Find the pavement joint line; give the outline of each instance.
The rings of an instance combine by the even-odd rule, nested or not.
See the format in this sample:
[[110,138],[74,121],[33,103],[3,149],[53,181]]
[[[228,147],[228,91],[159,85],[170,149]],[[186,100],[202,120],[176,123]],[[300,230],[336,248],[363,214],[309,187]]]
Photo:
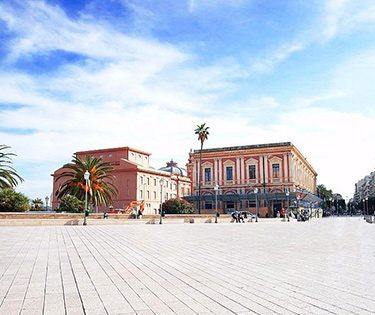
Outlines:
[[[87,315],[98,313],[111,315],[118,314],[327,314],[375,314],[375,298],[371,293],[375,284],[374,244],[375,234],[374,225],[365,223],[355,218],[341,217],[314,220],[308,223],[288,225],[274,222],[260,225],[236,225],[232,224],[210,225],[138,225],[46,226],[0,227],[0,237],[7,240],[7,245],[0,249],[0,271],[5,269],[0,279],[0,301],[6,301],[0,305],[0,313],[31,315],[43,298],[43,315],[65,314],[71,312]],[[37,294],[41,285],[42,290],[38,301]]]

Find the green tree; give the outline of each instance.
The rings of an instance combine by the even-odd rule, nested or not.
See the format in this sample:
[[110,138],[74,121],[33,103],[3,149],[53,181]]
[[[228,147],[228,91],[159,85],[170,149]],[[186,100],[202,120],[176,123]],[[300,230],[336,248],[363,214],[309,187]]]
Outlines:
[[10,147],[6,145],[0,145],[0,189],[16,187],[19,183],[24,181],[23,179],[16,171],[12,166],[13,162],[12,161],[12,156],[16,156],[16,154],[12,153],[6,153],[3,151],[10,148]]
[[205,123],[201,125],[197,125],[197,127],[194,131],[197,136],[198,134],[198,139],[201,143],[200,155],[199,162],[198,184],[198,212],[200,215],[201,211],[201,180],[202,166],[201,164],[202,160],[202,156],[203,144],[206,139],[208,139],[209,132],[208,130],[209,128]]
[[333,195],[332,190],[328,190],[325,185],[321,184],[319,185],[317,185],[317,189],[318,195],[322,200],[323,198],[324,207],[326,208],[328,207],[330,202],[329,203],[330,198],[333,199]]
[[[73,155],[72,163],[68,163],[63,166],[66,170],[56,178],[56,181],[62,178],[66,178],[67,179],[56,192],[56,196],[60,199],[67,195],[73,195],[83,202],[85,199],[85,193],[87,190],[88,202],[89,204],[91,202],[94,206],[102,205],[107,206],[111,205],[114,197],[118,195],[118,190],[114,182],[114,176],[110,172],[114,170],[114,169],[109,162],[104,162],[100,159],[87,157],[83,160]],[[86,170],[90,173],[87,188],[84,176]]]
[[163,210],[164,210],[166,214],[190,214],[194,212],[195,210],[193,206],[188,202],[184,199],[174,198],[175,199],[170,199],[164,202],[163,205]]
[[22,212],[29,211],[30,209],[30,205],[29,200],[26,196],[21,193],[16,192],[13,188],[8,188],[4,189],[0,189],[0,212]]
[[84,201],[79,200],[77,197],[70,195],[65,195],[62,199],[59,205],[55,210],[57,212],[71,212],[76,213],[83,212],[84,210]]
[[31,210],[35,211],[39,211],[43,210],[43,204],[44,204],[41,198],[36,198],[32,200],[31,201]]

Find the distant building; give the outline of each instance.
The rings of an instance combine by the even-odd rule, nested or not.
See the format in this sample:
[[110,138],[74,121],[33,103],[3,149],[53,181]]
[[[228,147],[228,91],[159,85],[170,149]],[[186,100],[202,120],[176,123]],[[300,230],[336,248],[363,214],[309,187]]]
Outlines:
[[[118,197],[114,200],[112,205],[114,209],[122,209],[128,205],[131,201],[145,201],[145,207],[144,214],[158,214],[161,202],[171,198],[181,197],[190,194],[191,184],[191,180],[182,172],[176,172],[180,169],[175,162],[171,161],[173,164],[159,170],[150,166],[150,153],[127,147],[94,150],[75,152],[76,156],[84,160],[87,156],[100,158],[111,163],[114,169],[113,174],[115,178],[115,183],[119,191]],[[52,207],[56,208],[59,202],[55,194],[58,188],[66,179],[61,179],[56,182],[56,178],[65,170],[61,168],[54,172],[53,195]],[[108,210],[109,207],[99,206],[97,210],[101,212]],[[172,167],[171,171],[167,167]],[[160,195],[163,191],[163,196]]]
[[[202,149],[201,198],[201,205],[202,213],[212,212],[215,208],[215,185],[218,185],[218,208],[225,213],[237,210],[250,210],[254,212],[257,207],[261,216],[275,216],[277,212],[289,205],[295,207],[299,206],[312,207],[322,200],[316,194],[316,185],[317,173],[307,160],[290,141],[284,143],[277,143],[231,147]],[[200,149],[189,153],[189,160],[187,166],[188,175],[192,181],[192,195],[185,198],[189,201],[198,203],[198,181]],[[258,207],[255,206],[258,200]]]
[[357,207],[358,208],[362,209],[364,214],[368,214],[373,215],[375,208],[375,171],[367,175],[362,179],[358,181],[355,185],[355,190],[353,200]]

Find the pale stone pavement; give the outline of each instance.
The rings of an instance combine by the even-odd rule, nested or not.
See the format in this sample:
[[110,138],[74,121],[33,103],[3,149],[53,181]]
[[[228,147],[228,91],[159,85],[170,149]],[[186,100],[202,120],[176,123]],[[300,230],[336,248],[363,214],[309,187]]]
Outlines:
[[207,224],[92,226],[54,226],[0,227],[0,314],[10,315],[19,314],[189,314],[375,314],[375,224],[369,224],[359,217],[319,218],[308,222],[266,222],[238,224]]

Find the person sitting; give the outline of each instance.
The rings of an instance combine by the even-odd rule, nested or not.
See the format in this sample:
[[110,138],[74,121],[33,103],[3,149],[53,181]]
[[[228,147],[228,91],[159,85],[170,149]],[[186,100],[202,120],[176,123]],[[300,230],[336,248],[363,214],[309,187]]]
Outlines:
[[241,223],[241,220],[243,224],[244,222],[243,214],[244,213],[240,212],[238,214],[238,222]]

